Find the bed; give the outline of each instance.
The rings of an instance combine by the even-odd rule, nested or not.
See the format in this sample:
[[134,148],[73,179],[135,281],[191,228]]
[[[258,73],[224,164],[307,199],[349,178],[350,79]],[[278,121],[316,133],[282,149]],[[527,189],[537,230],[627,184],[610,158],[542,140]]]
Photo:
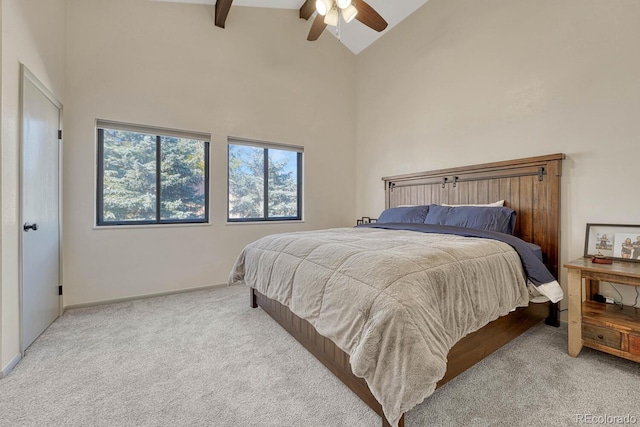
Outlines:
[[[518,212],[513,235],[541,247],[544,263],[553,277],[557,278],[558,270],[560,207],[560,183],[562,154],[544,156],[383,178],[386,208],[409,205],[452,204],[479,204],[505,199],[505,205]],[[388,381],[395,367],[385,362],[372,367],[383,380],[375,381],[373,376],[363,374],[361,356],[341,333],[328,333],[329,329],[289,298],[268,292],[273,298],[268,298],[254,287],[250,287],[250,303],[252,307],[261,307],[374,410],[381,416],[383,426],[390,425],[383,411],[383,402],[393,424],[404,425],[404,416],[397,409],[392,411],[382,389],[393,386],[399,390],[410,389],[408,384],[415,379],[410,368],[403,365],[398,372],[407,372],[407,378],[401,378],[399,386]],[[463,337],[444,355],[446,364],[436,374],[439,381],[433,387],[439,387],[545,318],[548,324],[558,326],[557,304],[530,304],[509,313],[502,308],[501,316],[475,331]],[[352,257],[359,238],[368,238],[383,231],[347,230],[328,230],[322,236],[343,246],[335,246],[335,252],[345,251]],[[392,314],[394,310],[385,310],[385,324],[393,324],[395,329],[402,330],[409,329]],[[351,321],[343,312],[332,312],[332,317],[344,318],[343,324],[352,329],[363,327],[355,320]],[[245,268],[258,268],[254,265],[246,267],[239,257],[229,282],[236,282],[242,275],[233,274]],[[289,251],[296,241],[276,237],[269,244],[278,246],[278,242]],[[407,239],[413,240],[412,252],[421,250],[421,239],[403,234],[401,244]],[[469,239],[453,237],[457,245],[470,244]],[[268,265],[269,273],[279,270],[278,266]],[[320,237],[311,234],[305,237],[307,242]],[[262,250],[267,254],[272,250],[266,245]],[[384,264],[384,258],[377,258],[376,264]],[[358,337],[364,343],[359,347],[368,347],[367,341]],[[514,291],[514,301],[521,297]],[[403,343],[395,343],[395,348],[401,348]],[[350,349],[351,357],[342,349]],[[366,376],[372,389],[367,383],[361,376]],[[396,250],[395,260],[401,258]],[[360,376],[354,375],[351,365]],[[413,233],[397,230],[395,233]],[[347,304],[341,310],[349,311]],[[406,358],[412,355],[400,352]],[[374,344],[381,339],[371,339]],[[394,270],[394,263],[388,268]],[[394,313],[404,312],[402,308]]]

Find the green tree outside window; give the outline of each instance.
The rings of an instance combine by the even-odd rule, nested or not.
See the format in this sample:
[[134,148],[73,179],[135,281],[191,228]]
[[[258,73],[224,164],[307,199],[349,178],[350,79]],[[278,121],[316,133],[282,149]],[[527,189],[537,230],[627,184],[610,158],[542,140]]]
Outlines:
[[98,137],[100,146],[99,173],[99,225],[139,223],[186,222],[204,222],[208,220],[206,189],[208,142],[198,140],[111,129],[99,129]]
[[301,219],[301,202],[300,198],[301,174],[301,152],[283,149],[258,147],[241,144],[229,144],[228,151],[229,183],[229,201],[228,212],[230,221]]

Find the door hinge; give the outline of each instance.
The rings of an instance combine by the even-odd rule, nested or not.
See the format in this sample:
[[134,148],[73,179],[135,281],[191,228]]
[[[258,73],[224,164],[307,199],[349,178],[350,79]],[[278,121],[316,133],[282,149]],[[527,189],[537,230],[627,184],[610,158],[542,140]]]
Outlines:
[[58,130],[58,139],[61,140],[62,140],[62,130]]
[[58,295],[63,295],[63,288],[61,284],[58,289],[58,293],[59,291]]

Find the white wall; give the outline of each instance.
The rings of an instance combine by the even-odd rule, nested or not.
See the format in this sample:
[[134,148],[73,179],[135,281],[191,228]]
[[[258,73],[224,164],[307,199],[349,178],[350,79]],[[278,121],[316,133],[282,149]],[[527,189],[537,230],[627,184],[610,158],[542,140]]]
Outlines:
[[[2,350],[3,346],[3,299],[2,295],[3,293],[2,266],[3,262],[2,251],[3,231],[2,222],[3,212],[2,205],[3,207],[2,198],[2,184],[3,180],[1,170],[0,168],[0,380],[3,376],[5,364],[3,361],[3,354]],[[3,127],[1,118],[2,116],[2,56],[3,47],[2,12],[4,7],[3,0],[0,0],[0,167],[2,163],[2,140],[3,142],[2,131]]]
[[[214,26],[212,6],[152,2],[144,0],[69,0],[67,19],[67,101],[65,105],[64,236],[64,305],[71,305],[225,283],[233,262],[245,244],[271,233],[352,225],[355,221],[355,87],[355,57],[331,37],[322,37],[316,44],[305,41],[310,23],[299,19],[296,11],[232,7],[224,30]],[[96,143],[95,118],[206,132],[211,132],[211,226],[94,229]],[[228,135],[305,146],[304,224],[226,225],[226,143]]]
[[64,103],[65,81],[65,0],[2,0],[2,84],[1,161],[1,186],[2,190],[1,217],[2,250],[1,255],[2,268],[1,281],[1,344],[0,368],[4,369],[7,365],[19,352],[19,293],[18,248],[20,228],[18,181],[19,167],[19,111],[20,63],[23,63]]
[[[563,263],[582,255],[585,235],[585,224],[589,222],[640,224],[640,199],[637,195],[635,174],[640,156],[640,3],[634,0],[484,0],[430,0],[424,6],[357,57],[357,216],[376,216],[384,207],[382,176],[562,152],[568,154],[563,166],[561,259]],[[624,303],[633,305],[635,293],[626,287]],[[566,273],[563,268],[562,285],[566,284]],[[604,286],[603,292],[617,296]]]

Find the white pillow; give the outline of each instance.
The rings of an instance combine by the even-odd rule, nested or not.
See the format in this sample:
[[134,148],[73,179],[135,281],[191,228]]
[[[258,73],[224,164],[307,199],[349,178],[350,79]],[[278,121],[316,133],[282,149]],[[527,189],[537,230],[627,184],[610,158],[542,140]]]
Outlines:
[[504,205],[505,200],[501,200],[492,203],[486,204],[463,204],[455,205],[440,203],[441,206],[457,207],[458,206],[469,206],[490,207],[503,207]]

